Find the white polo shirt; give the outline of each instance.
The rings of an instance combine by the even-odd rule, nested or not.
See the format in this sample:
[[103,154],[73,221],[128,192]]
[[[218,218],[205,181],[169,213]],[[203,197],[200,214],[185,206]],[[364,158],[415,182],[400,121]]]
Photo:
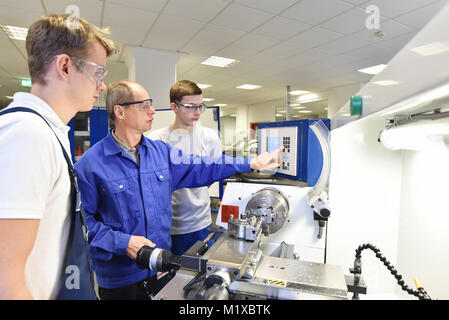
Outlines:
[[[17,112],[0,116],[0,219],[39,219],[40,223],[34,245],[26,263],[25,272],[26,285],[34,299],[53,299],[57,293],[57,286],[62,276],[62,262],[66,249],[70,227],[70,192],[71,186],[67,164],[59,144],[53,132],[43,120],[35,114],[21,112]],[[33,109],[41,114],[49,123],[58,136],[66,151],[70,156],[70,144],[68,138],[69,127],[65,125],[49,105],[39,98],[29,93],[15,93],[13,102],[5,109],[19,106]]]

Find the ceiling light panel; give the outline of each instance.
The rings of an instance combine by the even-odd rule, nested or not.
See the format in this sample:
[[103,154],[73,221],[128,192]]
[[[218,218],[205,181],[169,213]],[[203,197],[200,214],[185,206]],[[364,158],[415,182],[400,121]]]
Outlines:
[[301,90],[294,90],[296,91],[291,91],[290,94],[293,95],[302,95],[308,93],[309,93],[309,91]]
[[1,26],[1,27],[10,39],[17,40],[26,40],[26,37],[28,32],[28,28],[25,28],[13,26]]
[[417,47],[411,49],[411,51],[416,53],[422,56],[429,56],[438,54],[443,53],[449,51],[449,44],[444,42],[434,42],[427,45],[425,45]]
[[245,84],[243,85],[238,86],[235,88],[247,90],[252,90],[260,88],[262,86],[249,84]]
[[386,67],[386,65],[385,64],[382,64],[378,65],[362,69],[357,70],[362,73],[370,74],[374,75],[379,73],[385,69]]
[[308,103],[306,102],[311,102],[323,99],[321,98],[316,94],[314,93],[309,93],[311,94],[307,94],[300,96],[297,100],[297,102]]
[[238,61],[234,59],[221,57],[216,56],[212,56],[202,62],[201,63],[201,64],[206,65],[225,68],[223,67],[228,67],[233,64],[238,62]]
[[383,86],[388,86],[400,84],[400,82],[393,80],[383,80],[379,81],[376,81],[372,83],[378,85]]

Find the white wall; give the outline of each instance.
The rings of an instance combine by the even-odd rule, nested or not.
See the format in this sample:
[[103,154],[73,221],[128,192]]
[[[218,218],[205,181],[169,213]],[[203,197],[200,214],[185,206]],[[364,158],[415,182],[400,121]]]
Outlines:
[[431,297],[441,299],[449,299],[449,251],[447,247],[449,243],[449,199],[448,194],[449,168],[449,150],[445,152],[440,151],[428,152],[402,151],[402,178],[401,211],[399,225],[398,258],[398,270],[403,276],[407,283],[414,289],[413,278],[418,278]]
[[124,50],[123,58],[128,68],[128,79],[139,83],[149,92],[150,96],[153,100],[153,105],[155,109],[164,109],[170,107],[169,92],[170,88],[176,81],[176,64],[181,55],[179,52],[151,49],[142,47],[126,46]]
[[[354,262],[355,251],[360,244],[371,243],[379,248],[386,257],[396,266],[397,260],[398,244],[398,228],[400,212],[401,184],[401,158],[400,154],[387,150],[381,144],[377,142],[378,134],[385,124],[384,120],[371,120],[363,119],[331,131],[331,171],[329,185],[329,196],[331,212],[328,229],[328,240],[327,263],[341,265],[347,275]],[[377,259],[371,251],[367,250],[362,253],[362,274],[368,286],[368,294],[373,295],[393,294],[394,290],[394,280],[382,263]]]
[[[330,206],[332,212],[328,228],[328,263],[342,266],[347,274],[354,261],[355,249],[363,243],[371,243],[379,248],[383,254],[396,268],[410,288],[416,289],[412,278],[418,278],[424,286],[432,298],[449,299],[449,251],[446,246],[449,242],[449,198],[448,194],[449,168],[449,150],[444,152],[390,151],[377,141],[379,132],[385,125],[385,120],[377,118],[364,118],[331,131],[331,172],[329,186]],[[371,299],[384,298],[417,299],[401,290],[396,281],[381,261],[377,259],[372,251],[366,249],[362,254],[362,274],[368,287],[368,295],[361,297]]]
[[248,105],[248,128],[250,123],[255,122],[272,122],[276,121],[276,114],[275,106],[285,105],[285,101],[279,99],[256,104]]

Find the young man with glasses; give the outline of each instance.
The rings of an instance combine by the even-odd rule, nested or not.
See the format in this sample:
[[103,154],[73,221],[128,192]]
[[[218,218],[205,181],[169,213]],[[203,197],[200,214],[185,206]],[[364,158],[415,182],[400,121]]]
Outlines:
[[67,153],[70,154],[67,123],[80,111],[90,111],[100,92],[106,89],[103,81],[106,71],[106,58],[116,50],[113,42],[105,38],[105,32],[81,19],[77,30],[68,28],[69,15],[50,15],[35,22],[29,29],[26,41],[28,65],[32,83],[31,93],[15,93],[13,101],[4,111],[17,107],[24,107],[36,111],[48,122],[49,126],[37,115],[25,112],[6,113],[0,117],[0,231],[0,299],[54,299],[57,295],[60,282],[67,269],[63,267],[68,247],[70,227],[73,217],[71,209],[71,182],[68,171],[68,165],[64,157],[58,139]]
[[110,86],[107,94],[106,103],[109,119],[115,124],[107,136],[88,150],[75,165],[83,205],[87,216],[88,236],[101,299],[151,299],[165,284],[170,279],[166,276],[159,278],[155,271],[138,269],[135,260],[138,252],[144,245],[164,249],[171,249],[170,233],[172,217],[171,195],[174,190],[189,187],[207,186],[218,180],[239,172],[248,172],[252,169],[272,169],[278,167],[278,151],[272,154],[265,154],[253,159],[237,162],[235,158],[224,157],[214,158],[189,155],[161,141],[153,141],[142,135],[151,128],[155,111],[148,93],[140,84],[129,81],[121,81]]
[[[193,82],[188,80],[182,80],[175,83],[170,90],[171,109],[175,114],[175,121],[167,127],[150,132],[148,137],[154,140],[161,140],[179,149],[188,154],[196,154],[202,156],[219,157],[222,153],[221,142],[218,135],[214,130],[201,126],[199,122],[201,115],[207,107],[203,102],[202,90]],[[204,240],[208,235],[208,231],[212,225],[209,190],[207,186],[195,188],[186,188],[174,191],[172,197],[172,213],[173,213],[171,234],[172,240],[172,253],[182,255],[199,240]]]

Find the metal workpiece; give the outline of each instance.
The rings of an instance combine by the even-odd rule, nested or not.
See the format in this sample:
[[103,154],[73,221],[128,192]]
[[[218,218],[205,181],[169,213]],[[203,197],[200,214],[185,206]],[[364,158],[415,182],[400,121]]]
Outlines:
[[231,218],[228,222],[228,234],[236,238],[245,240],[254,241],[259,237],[262,230],[262,222],[260,219],[256,219],[256,217],[247,218],[243,212],[240,219],[235,219]]
[[262,255],[258,253],[259,249],[259,240],[253,241],[247,241],[233,237],[225,233],[204,256],[203,258],[207,260],[207,264],[206,271],[208,275],[212,274],[220,270],[228,272],[230,274],[231,280],[239,279],[246,275],[250,275],[254,272],[247,272],[248,267],[257,265],[257,260]]
[[264,188],[255,193],[246,206],[245,211],[247,218],[255,217],[262,220],[262,227],[265,234],[271,234],[277,232],[284,224],[288,217],[289,211],[289,203],[286,197],[282,193],[281,191],[273,187],[267,187],[269,188]]
[[348,299],[348,292],[344,274],[342,268],[338,266],[332,265],[266,256],[262,256],[256,271],[254,277],[251,281],[234,281],[230,286],[230,290],[233,294],[257,297],[264,297],[270,299]]

